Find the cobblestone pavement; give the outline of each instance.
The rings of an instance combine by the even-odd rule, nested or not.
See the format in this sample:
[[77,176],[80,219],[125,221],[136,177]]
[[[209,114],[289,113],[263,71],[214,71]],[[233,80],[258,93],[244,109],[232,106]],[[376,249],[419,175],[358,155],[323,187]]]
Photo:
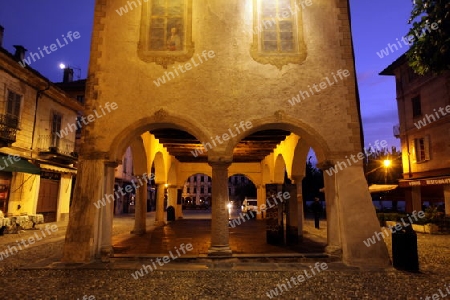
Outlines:
[[[11,255],[0,261],[0,299],[84,299],[118,299],[197,299],[269,299],[268,292],[276,289],[279,295],[269,294],[272,298],[279,299],[432,299],[433,294],[437,294],[434,299],[450,299],[450,236],[418,234],[420,273],[408,273],[390,268],[382,270],[362,270],[345,266],[338,262],[329,262],[326,270],[321,269],[312,276],[310,267],[314,262],[295,263],[291,262],[282,263],[276,262],[261,264],[256,261],[239,264],[227,263],[217,264],[215,268],[205,268],[205,264],[168,263],[166,267],[142,273],[142,277],[136,279],[132,276],[143,264],[150,265],[150,259],[137,259],[133,261],[115,261],[109,264],[97,263],[82,266],[61,268],[61,264],[56,263],[61,256],[66,223],[54,223],[59,227],[57,231]],[[0,236],[0,252],[23,239],[40,234],[41,229],[13,235]],[[127,216],[114,219],[114,235],[122,234],[130,231],[134,221],[132,217]],[[314,235],[326,237],[326,229],[315,230],[312,226],[312,222],[307,219],[305,230]],[[309,274],[302,283],[290,278]],[[31,268],[37,265],[52,265],[54,268]],[[390,250],[390,237],[385,242]],[[327,225],[324,221],[321,228]]]

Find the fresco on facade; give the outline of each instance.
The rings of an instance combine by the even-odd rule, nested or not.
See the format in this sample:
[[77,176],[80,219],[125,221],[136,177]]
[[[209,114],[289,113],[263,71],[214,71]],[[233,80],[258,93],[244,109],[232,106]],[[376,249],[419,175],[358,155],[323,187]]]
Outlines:
[[150,37],[150,43],[149,47],[151,51],[180,51],[184,50],[185,22],[185,16],[184,14],[186,6],[186,0],[153,0],[151,4]]

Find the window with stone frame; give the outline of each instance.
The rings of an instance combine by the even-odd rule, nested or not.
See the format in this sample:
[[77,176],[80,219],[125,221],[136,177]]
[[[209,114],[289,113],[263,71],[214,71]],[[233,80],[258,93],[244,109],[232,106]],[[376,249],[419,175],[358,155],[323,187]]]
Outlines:
[[51,143],[50,147],[54,147],[59,148],[60,144],[61,136],[61,130],[62,116],[60,113],[56,112],[52,112],[51,121]]
[[264,64],[273,64],[279,68],[289,63],[300,63],[304,61],[306,57],[306,50],[303,36],[302,9],[295,0],[254,0],[253,43],[251,53],[254,60]]
[[421,104],[421,98],[419,94],[418,96],[416,96],[411,99],[412,107],[412,111],[413,117],[418,117],[422,115]]
[[6,112],[6,116],[5,121],[8,126],[14,128],[18,128],[19,126],[20,115],[22,99],[22,95],[16,93],[10,90],[9,89],[7,95]]
[[298,50],[297,48],[294,37],[297,33],[295,23],[295,17],[289,10],[292,4],[290,0],[260,0],[260,11],[261,27],[262,33],[260,37],[261,48],[261,52],[268,53],[292,53]]
[[425,137],[419,138],[414,139],[415,158],[417,163],[424,162],[430,160],[430,143],[429,138],[430,137],[426,136]]

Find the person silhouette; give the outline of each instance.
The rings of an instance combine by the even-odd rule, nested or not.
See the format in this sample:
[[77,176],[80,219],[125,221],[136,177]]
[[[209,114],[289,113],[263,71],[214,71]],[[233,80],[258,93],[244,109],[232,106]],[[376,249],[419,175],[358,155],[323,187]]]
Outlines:
[[181,50],[181,41],[180,37],[177,32],[177,28],[171,28],[171,34],[168,39],[167,43],[167,47],[169,51],[174,51]]
[[323,209],[318,197],[316,197],[315,196],[314,201],[311,206],[311,208],[314,214],[315,226],[316,229],[319,229],[319,222],[321,214]]

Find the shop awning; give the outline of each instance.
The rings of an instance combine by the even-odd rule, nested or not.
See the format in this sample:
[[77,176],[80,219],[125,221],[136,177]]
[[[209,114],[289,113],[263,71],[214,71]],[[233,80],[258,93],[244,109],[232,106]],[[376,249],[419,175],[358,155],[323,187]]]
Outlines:
[[40,168],[43,170],[49,171],[66,174],[71,174],[76,175],[77,171],[76,169],[68,168],[61,167],[47,164],[40,164]]
[[398,186],[399,185],[395,185],[383,184],[384,185],[377,184],[373,184],[369,186],[369,192],[372,193],[384,192],[396,189]]
[[16,158],[12,156],[0,155],[0,171],[9,172],[19,172],[39,175],[41,171],[40,172],[40,168],[31,163],[26,159],[24,158],[20,158],[20,160],[14,159]]
[[424,186],[435,185],[443,185],[450,184],[450,177],[448,176],[442,176],[440,177],[433,177],[418,179],[409,179],[399,180],[399,183],[400,187]]

